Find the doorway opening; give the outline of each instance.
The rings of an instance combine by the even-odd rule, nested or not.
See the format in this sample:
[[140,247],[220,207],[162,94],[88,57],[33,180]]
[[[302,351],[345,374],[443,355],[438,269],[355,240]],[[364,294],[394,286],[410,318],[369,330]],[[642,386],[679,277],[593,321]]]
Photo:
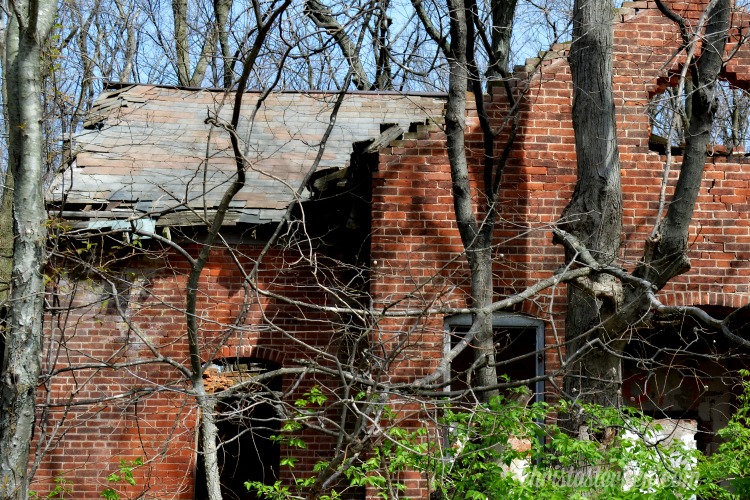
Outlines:
[[[257,481],[267,485],[273,485],[279,478],[280,456],[280,445],[274,437],[280,434],[281,420],[275,404],[276,395],[282,390],[282,378],[278,376],[266,381],[265,385],[251,384],[247,390],[217,403],[216,414],[218,433],[218,457],[222,496],[226,500],[258,500],[258,495],[246,488],[245,481]],[[279,365],[251,358],[218,361],[207,371],[208,377],[207,389],[218,391],[250,379],[257,375],[278,369]],[[200,446],[202,439],[199,434],[196,473],[195,500],[203,500],[208,498],[203,457]]]

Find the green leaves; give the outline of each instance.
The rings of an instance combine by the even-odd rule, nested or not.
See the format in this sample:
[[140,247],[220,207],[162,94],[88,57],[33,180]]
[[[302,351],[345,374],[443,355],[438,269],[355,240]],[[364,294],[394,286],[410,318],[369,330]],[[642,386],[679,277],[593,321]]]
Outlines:
[[277,481],[272,485],[266,485],[258,481],[249,481],[244,483],[248,491],[255,491],[259,497],[274,500],[282,500],[294,498],[290,496],[290,487],[282,485],[281,481]]
[[[103,489],[99,496],[107,500],[121,500],[121,493],[116,489],[117,483],[132,486],[137,484],[133,471],[143,465],[143,461],[140,457],[133,460],[126,460],[120,459],[119,464],[118,471],[109,475],[105,480],[113,486],[108,488]],[[55,487],[44,497],[35,492],[30,492],[31,499],[38,500],[42,498],[62,500],[68,498],[73,492],[73,482],[65,478],[64,474],[59,474],[54,478]]]
[[[403,416],[391,408],[382,408],[380,426],[382,432],[356,460],[318,462],[311,474],[297,479],[294,486],[248,484],[263,498],[287,500],[306,497],[306,492],[316,487],[319,476],[334,467],[340,478],[338,488],[367,487],[383,498],[403,497],[406,486],[400,479],[408,472],[419,472],[430,480],[430,488],[449,499],[569,500],[573,499],[632,500],[682,500],[696,497],[726,500],[750,498],[750,383],[744,382],[744,395],[739,398],[740,407],[720,435],[725,441],[711,457],[704,457],[685,440],[674,438],[675,429],[666,428],[673,423],[665,421],[663,426],[633,409],[587,406],[575,408],[589,415],[589,428],[579,436],[572,436],[550,423],[555,415],[574,410],[563,403],[552,406],[543,403],[521,404],[512,397],[496,397],[486,405],[459,408],[446,403],[435,412],[440,418],[422,427],[402,426]],[[298,433],[303,427],[299,421],[291,420],[284,424],[281,439],[291,453],[306,446]],[[313,388],[298,401],[301,421],[313,407],[321,408],[328,398],[319,388]],[[291,456],[282,460],[282,466],[294,468],[297,460]],[[332,489],[320,498],[339,499],[340,494]]]
[[[136,486],[136,481],[132,472],[143,465],[143,460],[139,457],[131,461],[122,459],[119,462],[118,471],[111,474],[107,477],[107,481],[115,486],[115,485],[124,483],[125,485]],[[103,490],[100,495],[107,500],[121,500],[121,493],[114,487],[110,487]]]
[[303,394],[304,397],[296,400],[294,405],[299,408],[315,407],[319,407],[323,405],[328,399],[328,398],[318,386],[314,386],[311,390]]
[[30,492],[30,497],[35,500],[39,500],[42,498],[63,500],[73,493],[73,482],[65,478],[63,474],[58,474],[54,479],[55,486],[44,498],[34,491]]
[[717,433],[724,441],[711,456],[702,458],[699,464],[701,482],[699,494],[705,497],[719,499],[741,499],[750,498],[750,384],[747,380],[750,374],[744,370],[739,373],[746,379],[743,383],[743,394],[738,397],[739,406],[726,427]]

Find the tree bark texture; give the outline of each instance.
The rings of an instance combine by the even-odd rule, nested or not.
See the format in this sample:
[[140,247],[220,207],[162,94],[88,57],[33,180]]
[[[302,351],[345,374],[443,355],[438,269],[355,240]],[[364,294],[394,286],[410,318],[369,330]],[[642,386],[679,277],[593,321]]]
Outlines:
[[[643,258],[633,273],[641,284],[618,284],[613,278],[595,274],[589,281],[570,284],[566,327],[567,350],[570,356],[590,345],[591,352],[570,364],[565,380],[565,390],[575,401],[613,406],[620,405],[621,371],[619,355],[625,347],[625,333],[649,312],[651,305],[648,295],[660,289],[673,278],[689,269],[687,254],[688,233],[701,183],[707,148],[717,106],[715,92],[722,66],[730,15],[731,0],[718,0],[711,9],[701,41],[701,55],[691,70],[694,84],[690,105],[685,151],[675,191],[668,205],[666,217],[659,222],[653,235],[646,243]],[[612,54],[611,7],[608,1],[584,1],[574,5],[574,39],[569,56],[574,86],[573,122],[576,139],[578,180],[572,200],[564,212],[563,227],[582,241],[599,264],[608,265],[618,256],[621,230],[621,200],[612,86]],[[567,424],[574,433],[585,423],[585,416],[579,413]],[[567,257],[570,262],[577,256],[569,251]],[[648,290],[641,285],[645,282],[652,284]]]
[[173,20],[175,48],[175,60],[179,86],[188,86],[190,81],[189,69],[190,65],[188,39],[188,34],[187,15],[188,5],[187,0],[172,0]]
[[13,215],[14,249],[12,272],[11,308],[8,322],[7,365],[0,378],[0,499],[26,499],[28,495],[27,465],[35,418],[35,401],[37,382],[41,367],[41,342],[43,309],[45,249],[46,245],[46,215],[42,186],[44,166],[41,126],[42,115],[41,98],[41,48],[49,34],[55,15],[56,3],[52,0],[16,0],[12,2],[12,14],[7,31],[5,76],[7,80],[9,147],[9,166],[14,176],[14,205]]
[[218,450],[217,446],[218,434],[215,411],[216,407],[216,400],[206,394],[202,379],[194,379],[194,390],[199,393],[198,402],[201,418],[201,452],[203,456],[206,478],[206,486],[209,499],[216,500],[222,500],[219,464],[218,463]]
[[[9,297],[12,268],[13,242],[13,219],[12,215],[13,197],[13,175],[9,167],[2,177],[2,186],[0,204],[0,307],[6,304]],[[0,67],[5,68],[6,29],[7,21],[5,14],[0,12]],[[7,103],[7,79],[3,79],[1,86],[2,102]],[[4,348],[0,354],[0,374],[2,373],[4,362]],[[8,120],[7,107],[3,107],[3,118],[6,124]],[[5,330],[1,330],[0,335],[5,335]]]
[[[577,160],[577,181],[573,195],[563,214],[560,222],[563,228],[581,241],[600,264],[610,264],[618,256],[622,226],[622,202],[620,180],[620,169],[612,78],[613,30],[613,12],[610,0],[576,0],[574,5],[573,38],[569,59],[573,83],[573,105],[572,114]],[[620,294],[617,283],[612,277],[600,274],[593,276],[588,282],[569,285],[566,321],[566,347],[572,355],[592,339],[585,333],[616,312],[617,298]],[[596,346],[593,353],[570,366],[565,378],[565,389],[568,395],[581,402],[596,403],[608,406],[618,406],[620,402],[621,370],[619,358],[607,350]],[[610,338],[606,329],[599,329],[597,334],[602,344],[616,351],[622,348],[616,336]],[[574,260],[577,256],[568,252],[568,260]]]
[[[13,176],[11,170],[9,169],[3,174],[2,197],[0,201],[0,307],[6,306],[10,290],[10,282],[12,270],[13,244],[13,219],[12,215],[13,199]],[[3,365],[0,361],[0,370]],[[5,335],[3,330],[0,335]],[[1,358],[4,353],[0,353]]]
[[691,269],[687,255],[688,233],[700,187],[705,164],[707,147],[711,139],[711,132],[718,104],[716,92],[717,81],[723,66],[723,58],[729,27],[731,0],[718,0],[709,13],[702,44],[701,54],[692,73],[697,83],[691,95],[689,121],[686,133],[683,161],[674,194],[667,210],[667,214],[647,244],[643,260],[634,274],[653,283],[660,290],[672,278]]
[[491,4],[492,28],[492,34],[491,38],[492,52],[495,60],[495,64],[489,68],[488,77],[498,77],[509,70],[510,61],[510,44],[517,0],[492,0]]
[[376,21],[373,34],[377,33],[377,37],[373,36],[374,41],[374,45],[373,49],[376,57],[376,73],[374,81],[374,88],[381,90],[393,90],[392,72],[391,63],[391,50],[389,37],[391,21],[388,12],[390,5],[390,0],[380,0],[378,3]]
[[216,25],[223,66],[223,87],[229,90],[232,86],[234,81],[233,62],[229,40],[229,25],[228,27],[229,14],[231,10],[233,1],[231,0],[214,0],[213,4],[216,18]]
[[[175,61],[178,79],[178,85],[186,87],[198,87],[202,84],[210,60],[215,51],[220,28],[215,20],[205,28],[201,51],[195,63],[195,67],[191,74],[190,42],[188,18],[188,0],[172,0],[173,21],[175,49]],[[222,10],[214,13],[218,16],[222,14]]]
[[[449,1],[450,17],[449,86],[446,121],[447,146],[451,172],[454,208],[458,227],[471,272],[472,307],[485,308],[491,304],[493,290],[491,248],[487,236],[491,239],[492,231],[479,227],[472,198],[465,143],[466,125],[466,102],[469,78],[467,52],[467,23],[471,21],[471,14],[462,0]],[[474,351],[477,368],[473,387],[489,387],[497,383],[492,322],[492,315],[486,311],[475,315],[471,331],[475,334]],[[480,398],[485,401],[498,394],[497,390],[481,391]],[[492,224],[491,220],[484,224]]]

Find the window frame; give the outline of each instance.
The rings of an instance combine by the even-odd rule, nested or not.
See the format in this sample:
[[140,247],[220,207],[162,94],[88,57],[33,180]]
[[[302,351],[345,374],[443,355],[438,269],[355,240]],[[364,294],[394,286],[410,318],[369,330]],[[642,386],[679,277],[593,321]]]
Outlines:
[[[536,354],[535,359],[535,377],[543,377],[545,373],[544,353],[545,347],[544,329],[545,325],[543,320],[526,315],[509,313],[493,313],[492,324],[493,330],[504,328],[516,328],[533,329],[535,333]],[[473,315],[468,313],[444,317],[444,336],[443,347],[444,355],[448,354],[452,347],[452,338],[456,327],[470,328],[473,322]],[[534,384],[535,393],[534,402],[544,402],[545,380],[539,378]],[[450,376],[451,367],[449,366],[443,376],[446,384],[445,391],[450,391]]]

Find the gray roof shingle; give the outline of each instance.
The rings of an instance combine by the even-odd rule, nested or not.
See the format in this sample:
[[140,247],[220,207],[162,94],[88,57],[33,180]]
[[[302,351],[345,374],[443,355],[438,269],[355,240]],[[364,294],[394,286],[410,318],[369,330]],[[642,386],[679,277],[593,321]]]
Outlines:
[[[75,161],[69,169],[56,178],[48,197],[50,202],[112,207],[125,213],[149,213],[156,217],[164,211],[216,208],[235,169],[228,132],[205,123],[209,117],[228,123],[234,95],[214,90],[189,90],[149,85],[122,85],[104,92],[95,103],[85,123],[86,128],[74,138]],[[251,122],[260,94],[248,91],[245,96],[238,134],[244,144],[249,165],[246,185],[232,203],[232,210],[239,214],[239,221],[250,223],[277,220],[289,204],[316,156],[337,95],[321,92],[273,92],[262,104]],[[446,98],[436,95],[407,95],[392,93],[357,92],[346,94],[318,169],[347,167],[353,143],[378,137],[381,124],[398,124],[405,129],[412,123],[440,119]]]

